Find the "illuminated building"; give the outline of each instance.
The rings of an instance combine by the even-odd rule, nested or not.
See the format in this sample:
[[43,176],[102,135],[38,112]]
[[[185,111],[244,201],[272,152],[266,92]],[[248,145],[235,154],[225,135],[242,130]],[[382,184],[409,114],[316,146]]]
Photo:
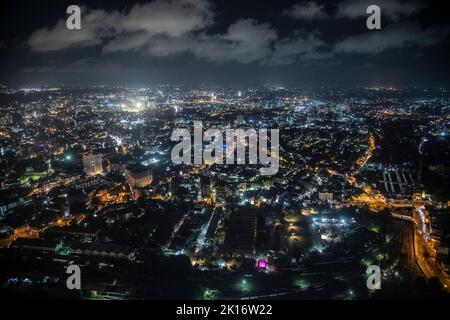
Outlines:
[[13,117],[9,114],[7,114],[0,117],[0,127],[7,127],[13,124]]
[[320,192],[319,195],[319,200],[323,202],[332,202],[333,200],[333,193],[325,192]]
[[84,168],[84,171],[88,174],[92,175],[96,175],[101,173],[103,172],[102,157],[100,154],[89,153],[87,154],[83,154],[83,158],[82,160]]
[[203,198],[210,197],[211,195],[211,185],[210,178],[208,177],[202,176],[200,180],[201,186],[201,197]]
[[148,168],[137,166],[133,167],[131,167],[126,170],[126,178],[131,187],[136,188],[141,188],[150,185],[152,181],[152,176],[151,172]]
[[226,198],[228,197],[229,193],[229,191],[225,183],[224,183],[220,181],[216,181],[214,184],[212,195],[213,199],[216,204],[225,204]]
[[235,123],[237,126],[241,126],[245,125],[245,121],[243,116],[242,115],[238,115],[236,118]]

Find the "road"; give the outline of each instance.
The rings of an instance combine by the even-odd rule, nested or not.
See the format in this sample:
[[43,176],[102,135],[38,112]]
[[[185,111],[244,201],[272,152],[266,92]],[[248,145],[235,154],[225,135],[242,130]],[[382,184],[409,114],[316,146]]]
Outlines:
[[421,218],[416,216],[420,214],[414,209],[414,219],[419,222],[414,227],[415,231],[413,232],[414,240],[414,254],[416,258],[416,262],[423,273],[427,278],[436,277],[438,278],[445,289],[450,293],[450,277],[443,272],[438,265],[434,258],[429,254],[430,246],[429,241],[426,241],[421,230],[423,229],[421,223]]
[[397,225],[399,229],[400,237],[400,243],[399,243],[401,255],[400,263],[400,267],[405,270],[407,270],[409,274],[413,275],[417,275],[421,272],[416,262],[415,252],[414,247],[414,227],[412,223],[405,221],[396,221]]
[[[431,240],[431,231],[426,221],[427,217],[424,207],[427,205],[432,205],[431,201],[413,197],[413,200],[405,199],[395,200],[391,199],[387,199],[380,193],[366,184],[361,184],[356,181],[355,174],[364,167],[371,156],[376,146],[374,136],[370,132],[369,141],[369,148],[365,154],[356,162],[354,171],[347,178],[348,182],[359,187],[364,190],[364,193],[348,201],[348,205],[368,205],[372,211],[378,212],[386,208],[413,208],[413,219],[414,223],[409,227],[403,226],[402,235],[401,251],[406,255],[406,260],[402,263],[406,263],[408,269],[415,273],[417,268],[413,267],[415,263],[421,271],[427,278],[436,277],[439,279],[445,289],[450,293],[450,278],[438,265],[435,259],[430,254],[432,245]],[[389,170],[384,177],[388,176],[392,188],[393,186]],[[336,173],[328,171],[331,175],[335,175]]]

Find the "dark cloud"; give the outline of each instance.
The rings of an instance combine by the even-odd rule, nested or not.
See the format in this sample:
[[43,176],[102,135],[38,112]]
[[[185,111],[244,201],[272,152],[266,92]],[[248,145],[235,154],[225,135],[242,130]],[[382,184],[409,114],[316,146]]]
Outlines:
[[346,0],[338,5],[337,16],[341,18],[345,17],[348,18],[356,18],[367,15],[366,12],[367,7],[371,5],[378,5],[381,10],[382,17],[387,17],[393,20],[399,19],[400,17],[409,16],[423,9],[426,5],[422,1],[416,0],[403,1],[399,0],[379,0],[375,1],[371,0]]
[[374,54],[378,54],[388,50],[396,49],[400,49],[413,46],[424,47],[435,45],[443,41],[449,33],[450,27],[430,27],[425,29],[415,24],[409,23],[391,25],[377,32],[367,32],[363,34],[348,37],[337,43],[334,50],[339,53],[353,53]]
[[35,51],[51,51],[64,49],[76,46],[88,46],[101,45],[105,43],[112,49],[120,47],[118,41],[126,37],[129,42],[124,44],[125,49],[132,49],[143,44],[152,37],[158,35],[166,35],[172,37],[177,37],[190,32],[201,29],[212,23],[213,12],[210,3],[206,0],[156,0],[156,1],[144,4],[136,4],[127,12],[96,10],[91,10],[84,8],[82,16],[82,30],[68,30],[64,18],[51,28],[45,28],[35,31],[28,40],[29,47]]
[[[146,4],[136,4],[127,11],[122,12],[118,11],[90,10],[85,7],[82,19],[82,30],[67,30],[64,18],[51,28],[44,28],[33,32],[28,41],[31,50],[42,52],[60,50],[76,47],[99,46],[104,53],[136,51],[141,54],[156,57],[168,57],[190,52],[196,58],[220,64],[232,61],[245,64],[256,63],[271,65],[280,65],[316,61],[333,60],[335,53],[355,53],[378,54],[384,51],[412,46],[431,46],[440,42],[446,37],[445,29],[432,27],[425,29],[411,23],[396,24],[377,32],[366,32],[362,34],[350,36],[334,44],[327,44],[320,38],[320,33],[293,31],[288,36],[280,37],[275,27],[268,23],[261,23],[253,19],[239,19],[228,26],[224,33],[209,33],[209,29],[215,22],[214,6],[207,0],[157,0]],[[423,4],[417,1],[405,3],[395,0],[380,1],[382,14],[394,18],[412,13],[422,8]],[[305,2],[294,6],[283,12],[295,18],[302,19],[325,18],[324,6],[315,2]],[[372,2],[368,0],[346,0],[338,6],[337,16],[351,18],[365,14],[365,8]]]
[[[171,0],[157,0],[147,4],[133,6],[128,12],[93,10],[85,9],[82,18],[82,30],[68,30],[65,25],[65,20],[61,19],[53,28],[46,28],[34,31],[28,41],[31,50],[40,52],[60,50],[77,47],[100,46],[105,54],[116,52],[137,51],[144,54],[156,57],[165,57],[185,53],[191,53],[197,58],[220,64],[230,61],[242,63],[251,63],[256,62],[275,65],[293,63],[307,54],[309,59],[313,58],[314,50],[323,43],[318,34],[301,35],[297,32],[287,38],[280,38],[272,25],[251,19],[240,19],[228,26],[226,32],[211,34],[207,32],[207,28],[214,24],[214,15],[211,3],[205,0],[196,1],[192,0],[175,1]],[[319,15],[315,3],[306,3],[306,15]],[[320,60],[326,56],[320,53]]]
[[[121,0],[119,4],[103,0],[92,0],[87,7],[82,7],[82,30],[67,30],[66,25],[65,3],[56,5],[51,0],[41,0],[47,3],[44,12],[49,15],[29,20],[16,17],[2,23],[14,26],[14,31],[0,41],[1,68],[0,79],[17,78],[17,82],[32,79],[34,84],[46,78],[56,83],[61,79],[76,83],[101,83],[110,81],[129,83],[167,81],[217,79],[227,79],[231,81],[256,78],[262,81],[266,79],[303,79],[335,81],[339,82],[346,77],[356,82],[363,65],[371,65],[379,73],[394,75],[392,67],[409,75],[412,71],[411,64],[421,65],[428,72],[427,79],[434,77],[445,79],[442,73],[448,64],[448,15],[442,7],[419,0],[408,1],[402,0],[346,0],[333,2],[318,0],[280,2],[275,0],[260,1],[220,0],[133,0],[134,4]],[[371,3],[381,6],[382,30],[376,31],[367,30],[365,22],[366,10]],[[22,8],[29,8],[27,4],[11,4],[14,12],[25,17]],[[17,0],[13,3],[20,3],[26,0]]]
[[290,8],[283,11],[284,14],[293,18],[306,20],[321,19],[328,17],[324,9],[325,8],[323,4],[319,4],[315,2],[311,1],[303,4],[299,3],[294,5]]
[[274,46],[274,50],[264,63],[275,65],[291,64],[297,62],[297,61],[310,62],[317,60],[327,60],[333,57],[331,53],[318,51],[325,45],[324,41],[320,39],[320,34],[316,32],[308,33],[295,32],[291,37],[281,40]]
[[189,52],[200,58],[217,63],[221,63],[229,61],[236,61],[242,63],[249,63],[262,60],[270,53],[270,44],[277,39],[277,35],[274,29],[268,24],[260,24],[256,21],[249,19],[241,19],[229,26],[226,32],[222,34],[209,35],[205,34],[192,35],[188,37],[181,37],[175,38],[171,37],[157,38],[151,40],[148,45],[146,53],[157,56],[166,56],[184,52]]

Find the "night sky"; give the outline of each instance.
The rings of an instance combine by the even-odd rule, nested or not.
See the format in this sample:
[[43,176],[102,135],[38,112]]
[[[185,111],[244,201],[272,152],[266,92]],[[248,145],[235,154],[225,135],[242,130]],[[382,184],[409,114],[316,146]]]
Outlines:
[[[317,86],[327,85],[388,86],[450,86],[450,12],[445,7],[446,1],[356,0],[334,1],[313,1],[179,0],[125,1],[3,0],[1,4],[0,37],[0,82],[14,86],[75,85],[104,85],[141,86],[159,84],[224,84],[228,85],[267,84]],[[74,3],[82,7],[82,31],[71,31],[66,28],[66,7]],[[366,9],[369,4],[379,4],[382,14],[382,31],[371,31],[366,28]]]

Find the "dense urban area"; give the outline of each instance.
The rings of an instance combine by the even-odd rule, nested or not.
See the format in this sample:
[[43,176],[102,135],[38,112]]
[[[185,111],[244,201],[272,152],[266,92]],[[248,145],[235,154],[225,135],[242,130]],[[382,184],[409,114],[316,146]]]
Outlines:
[[[368,87],[354,88],[326,87],[312,89],[276,86],[242,87],[196,87],[168,85],[145,88],[91,87],[0,88],[0,238],[0,292],[23,297],[93,299],[369,299],[447,297],[450,290],[450,144],[450,91],[443,89]],[[274,176],[261,176],[259,164],[238,165],[228,164],[176,165],[171,160],[171,151],[176,143],[170,139],[174,129],[186,128],[192,131],[194,121],[202,121],[204,129],[280,129],[279,170]],[[66,268],[72,264],[81,266],[82,290],[68,290]],[[367,267],[377,265],[382,271],[381,289],[369,290],[366,285]]]

